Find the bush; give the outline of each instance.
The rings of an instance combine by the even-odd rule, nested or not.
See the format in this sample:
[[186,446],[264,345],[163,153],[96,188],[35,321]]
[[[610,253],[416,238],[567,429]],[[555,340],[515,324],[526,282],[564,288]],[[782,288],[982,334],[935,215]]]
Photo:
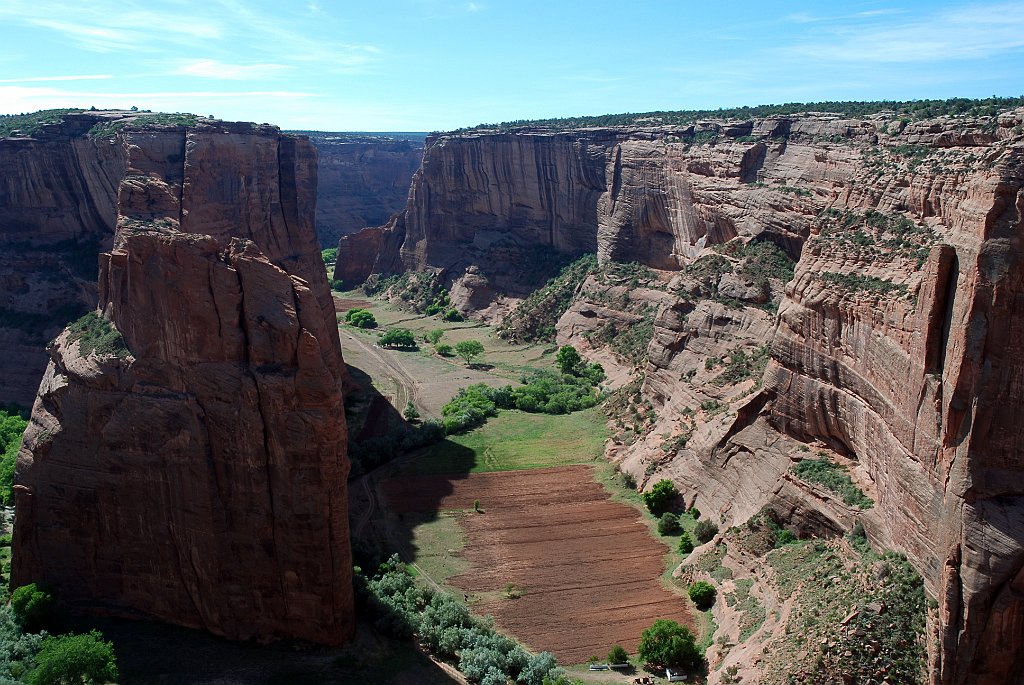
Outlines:
[[437,343],[434,348],[436,353],[441,356],[445,357],[449,357],[453,355],[453,348],[450,344],[444,343]]
[[465,360],[467,364],[472,363],[474,359],[478,357],[484,353],[484,348],[483,344],[475,340],[459,341],[454,348],[456,353]]
[[679,540],[677,550],[680,554],[688,555],[693,552],[694,546],[693,541],[688,533],[684,531]]
[[694,520],[700,520],[701,513],[698,508],[694,506],[689,509],[689,513]]
[[372,313],[367,310],[359,308],[353,308],[346,313],[345,317],[345,321],[356,327],[366,329],[376,328],[377,323]]
[[437,345],[444,335],[444,331],[441,329],[434,329],[424,334],[424,339],[428,342],[434,345]]
[[35,632],[46,625],[53,617],[56,610],[56,602],[53,596],[33,583],[15,589],[11,597],[11,606],[15,619],[26,631]]
[[848,506],[855,506],[861,509],[870,509],[875,504],[853,482],[844,466],[837,464],[824,456],[820,459],[804,459],[793,466],[792,471],[800,478],[805,481],[819,484],[841,497]]
[[112,323],[95,312],[89,312],[68,326],[69,335],[68,340],[72,342],[79,341],[79,348],[82,356],[88,356],[94,353],[100,356],[112,356],[120,358],[128,357],[130,352],[122,336]]
[[392,347],[400,349],[416,350],[417,346],[414,334],[410,330],[398,328],[389,330],[380,336],[378,343],[381,347]]
[[414,421],[419,418],[420,418],[420,414],[412,402],[408,401],[406,407],[403,412],[404,418],[408,421]]
[[95,684],[114,682],[118,679],[118,672],[113,645],[104,639],[99,631],[94,630],[85,634],[72,634],[60,636],[51,636],[44,639],[40,650],[36,657],[36,668],[30,672],[27,681],[30,685],[68,685],[80,683]]
[[680,526],[679,517],[675,514],[670,512],[665,512],[660,518],[658,522],[658,532],[662,535],[670,535],[680,531]]
[[688,591],[689,596],[699,610],[704,611],[710,608],[714,603],[716,596],[716,590],[712,585],[704,581],[698,581],[691,585]]
[[694,528],[694,534],[698,541],[703,544],[708,542],[715,537],[719,531],[718,525],[707,519],[704,519],[697,522]]
[[325,265],[335,264],[337,257],[338,248],[328,248],[322,250],[321,253],[322,259]]
[[624,648],[619,645],[615,645],[610,651],[607,658],[609,664],[624,664],[628,662],[628,654]]
[[45,633],[24,633],[18,624],[10,607],[0,604],[0,683],[7,685],[17,682],[21,682],[23,676],[34,666],[34,658],[41,646]]
[[654,622],[651,627],[643,631],[638,651],[639,655],[646,663],[662,667],[678,667],[690,670],[697,670],[703,663],[703,659],[696,645],[695,638],[689,629],[671,620],[659,619]]
[[668,510],[678,493],[672,481],[664,479],[654,485],[649,492],[643,493],[642,498],[644,503],[652,514],[658,516]]

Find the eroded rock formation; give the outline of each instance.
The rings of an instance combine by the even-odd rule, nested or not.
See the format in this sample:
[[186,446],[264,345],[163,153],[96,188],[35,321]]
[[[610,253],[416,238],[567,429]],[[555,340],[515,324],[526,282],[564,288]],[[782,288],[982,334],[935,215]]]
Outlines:
[[118,149],[126,169],[117,186],[117,228],[112,251],[100,255],[99,308],[85,331],[73,325],[55,340],[17,466],[13,583],[45,582],[74,610],[167,621],[242,640],[298,639],[337,645],[351,634],[354,623],[345,481],[348,470],[341,384],[343,364],[332,302],[313,227],[316,186],[316,154],[307,140],[281,135],[275,128],[211,122],[187,129],[159,127],[125,128],[106,143]]
[[[515,283],[531,266],[522,256],[537,246],[567,252],[596,251],[601,261],[637,261],[659,272],[636,285],[587,279],[559,326],[559,343],[572,342],[607,364],[606,332],[650,325],[653,332],[630,411],[644,427],[610,453],[642,482],[670,476],[697,506],[726,524],[741,523],[769,504],[807,533],[844,532],[861,520],[873,542],[908,553],[939,606],[929,614],[930,681],[941,685],[1000,684],[1024,680],[1024,492],[1018,427],[1023,410],[1018,322],[1024,315],[1020,261],[1024,208],[1024,112],[1017,110],[994,118],[904,122],[882,115],[864,121],[812,115],[727,124],[710,122],[689,127],[468,133],[430,139],[403,215],[374,232],[375,262],[348,267],[353,281],[371,272],[428,269],[475,297],[457,302],[464,311],[482,311],[504,297],[516,300]],[[793,476],[791,467],[811,444],[849,467],[855,481],[877,504],[866,512]],[[795,274],[762,249],[766,244],[798,261]],[[366,251],[370,235],[347,240]],[[467,275],[488,288],[460,286]],[[618,358],[622,372],[637,360]]]
[[319,133],[310,136],[319,153],[316,229],[322,247],[334,247],[342,236],[352,234],[364,228],[384,225],[392,215],[404,209],[412,176],[420,165],[423,147],[422,139],[346,134]]

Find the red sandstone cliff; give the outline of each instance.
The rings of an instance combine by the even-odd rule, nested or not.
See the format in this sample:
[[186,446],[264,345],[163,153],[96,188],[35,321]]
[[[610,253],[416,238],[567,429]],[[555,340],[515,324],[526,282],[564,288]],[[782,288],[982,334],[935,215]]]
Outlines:
[[343,235],[355,233],[366,227],[384,225],[391,216],[404,209],[411,179],[420,164],[423,148],[422,140],[370,136],[360,137],[353,134],[310,133],[310,139],[317,148],[319,158],[316,221],[317,234],[323,247],[335,246]]
[[[1024,316],[1019,260],[1024,200],[1024,114],[1019,110],[994,119],[941,119],[907,124],[882,115],[865,121],[828,116],[786,117],[734,124],[709,122],[686,128],[606,129],[558,133],[529,131],[441,136],[429,141],[404,213],[389,225],[340,242],[339,256],[379,249],[374,261],[347,266],[352,281],[374,270],[437,269],[449,284],[482,277],[496,297],[517,295],[514,283],[530,265],[517,256],[538,245],[569,252],[596,251],[601,260],[639,261],[662,272],[633,293],[621,284],[588,280],[559,324],[559,342],[574,342],[607,364],[600,342],[602,331],[633,328],[649,316],[653,331],[636,406],[649,403],[655,416],[634,443],[617,444],[610,453],[639,479],[673,478],[699,507],[731,525],[772,504],[810,532],[845,532],[860,518],[873,541],[908,553],[940,607],[930,614],[930,680],[938,685],[999,684],[1024,680],[1024,491],[1018,426],[1024,401],[1017,321]],[[832,448],[849,462],[855,480],[878,504],[866,513],[813,490],[789,473],[808,441]],[[738,238],[734,245],[771,241],[800,262],[788,285],[773,274],[758,276],[745,248],[708,249]],[[768,344],[765,377],[724,383],[721,359],[739,349],[753,356]],[[483,310],[489,303],[466,300],[462,309]],[[780,302],[777,317],[765,302]]]
[[157,619],[203,629],[234,639],[299,639],[336,645],[352,634],[353,614],[346,492],[347,460],[341,384],[343,365],[331,299],[313,228],[317,155],[307,140],[280,135],[275,128],[212,122],[187,129],[160,127],[128,128],[105,141],[120,154],[125,168],[117,187],[117,227],[113,250],[100,256],[98,331],[123,336],[124,351],[109,346],[89,351],[93,336],[68,329],[55,340],[17,466],[13,585],[42,580],[75,610]]

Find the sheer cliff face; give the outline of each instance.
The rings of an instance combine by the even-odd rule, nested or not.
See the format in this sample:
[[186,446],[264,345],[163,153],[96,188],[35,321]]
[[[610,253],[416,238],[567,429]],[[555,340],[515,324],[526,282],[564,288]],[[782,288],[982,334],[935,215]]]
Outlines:
[[126,349],[91,348],[96,336],[68,329],[55,339],[17,467],[13,583],[46,582],[75,610],[163,620],[242,640],[298,639],[335,645],[352,634],[353,610],[345,483],[348,469],[341,388],[342,362],[332,303],[313,228],[317,155],[307,141],[280,135],[274,130],[219,124],[187,130],[131,130],[116,135],[126,169],[117,187],[117,228],[112,251],[100,255],[98,330],[121,334]]
[[[670,129],[454,135],[429,142],[405,212],[394,223],[349,242],[349,247],[379,245],[375,268],[363,262],[362,270],[438,269],[451,282],[483,277],[495,297],[518,294],[506,285],[525,269],[522,245],[538,245],[569,252],[596,251],[602,260],[636,261],[664,271],[661,285],[636,297],[656,309],[641,394],[658,415],[645,437],[610,452],[638,481],[672,477],[699,507],[728,523],[740,523],[767,505],[793,518],[802,530],[844,532],[861,519],[874,542],[908,553],[939,606],[930,616],[930,680],[945,685],[1009,683],[1024,679],[1024,464],[1021,460],[1022,287],[1021,236],[1024,207],[1024,111],[986,120],[943,119],[908,124],[880,117],[865,122],[811,117]],[[799,261],[775,314],[762,305],[783,284],[745,276],[734,255],[726,271],[703,270],[697,258],[723,256],[709,248],[738,236],[745,242],[771,241]],[[595,346],[593,334],[612,320],[625,327],[638,324],[637,312],[616,313],[607,304],[633,298],[589,280],[559,324],[559,343],[573,342],[604,363],[609,355]],[[866,513],[815,491],[791,474],[790,466],[806,455],[807,442],[832,451],[877,505]],[[768,362],[763,382],[719,383],[721,358],[737,348],[752,354],[767,343]],[[464,301],[463,310],[481,310],[489,303]]]
[[342,236],[355,233],[364,228],[383,225],[395,214],[404,210],[411,180],[421,161],[423,148],[422,141],[375,138],[352,140],[350,136],[333,138],[330,134],[319,134],[311,138],[319,153],[316,229],[322,247],[334,247]]
[[97,253],[111,246],[116,215],[117,186],[125,171],[123,151],[109,142],[63,136],[28,140],[0,140],[0,329],[0,400],[30,407],[47,361],[45,345],[69,322],[94,307],[96,295]]

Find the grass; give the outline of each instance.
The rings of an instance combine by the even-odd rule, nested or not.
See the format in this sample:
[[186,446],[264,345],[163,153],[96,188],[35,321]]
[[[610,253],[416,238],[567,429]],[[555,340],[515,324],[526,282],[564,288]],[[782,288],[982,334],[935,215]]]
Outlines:
[[38,132],[44,125],[60,123],[67,114],[78,113],[84,111],[80,109],[52,109],[50,110],[43,110],[28,114],[4,116],[0,117],[0,138],[6,137],[16,130],[25,136],[31,136]]
[[82,356],[88,356],[95,353],[99,356],[112,356],[120,358],[126,358],[130,352],[120,333],[111,323],[94,312],[90,312],[68,326],[70,343],[78,340]]
[[606,432],[600,410],[596,408],[565,415],[530,414],[513,410],[505,410],[482,426],[464,434],[453,436],[427,448],[417,459],[402,467],[400,475],[457,473],[478,473],[551,467],[592,462],[602,457]]
[[471,564],[460,556],[459,552],[465,547],[467,539],[458,519],[472,513],[462,510],[446,510],[431,515],[412,513],[405,514],[403,523],[408,526],[412,536],[411,544],[415,552],[414,556],[416,563],[427,576],[440,583],[452,577],[470,570]]
[[793,473],[804,481],[821,485],[830,491],[840,496],[847,505],[857,507],[861,509],[871,509],[875,503],[854,484],[845,467],[832,461],[825,456],[820,459],[803,459],[792,467]]

